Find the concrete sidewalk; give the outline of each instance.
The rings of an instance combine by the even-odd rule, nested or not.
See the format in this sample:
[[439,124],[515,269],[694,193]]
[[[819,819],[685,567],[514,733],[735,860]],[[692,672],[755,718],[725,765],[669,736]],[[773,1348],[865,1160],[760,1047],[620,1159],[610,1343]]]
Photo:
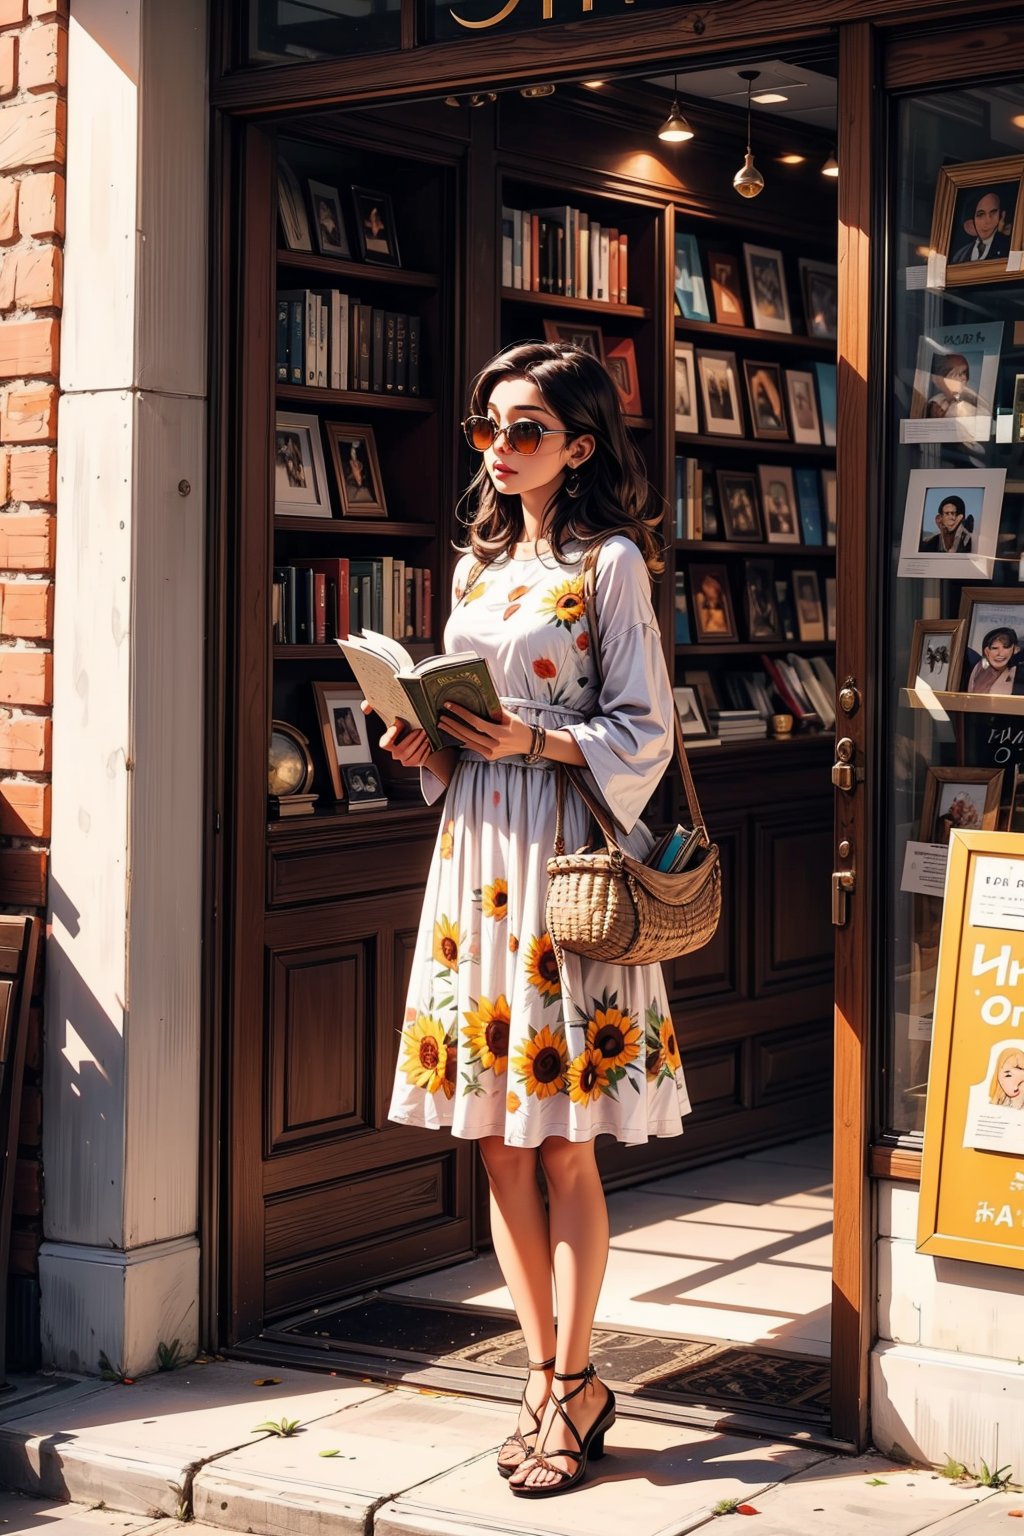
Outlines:
[[[494,1472],[493,1452],[510,1428],[510,1408],[466,1397],[293,1370],[216,1360],[133,1383],[32,1379],[0,1404],[0,1485],[20,1492],[0,1496],[3,1532],[54,1530],[51,1536],[167,1536],[185,1519],[201,1527],[285,1536],[572,1536],[678,1536],[716,1522],[715,1507],[732,1500],[756,1510],[759,1536],[911,1536],[1024,1531],[1024,1494],[953,1485],[929,1469],[908,1469],[877,1456],[842,1458],[813,1447],[621,1416],[608,1437],[608,1452],[581,1488],[560,1499],[517,1501]],[[301,1422],[296,1435],[273,1438],[257,1426],[284,1417]]]

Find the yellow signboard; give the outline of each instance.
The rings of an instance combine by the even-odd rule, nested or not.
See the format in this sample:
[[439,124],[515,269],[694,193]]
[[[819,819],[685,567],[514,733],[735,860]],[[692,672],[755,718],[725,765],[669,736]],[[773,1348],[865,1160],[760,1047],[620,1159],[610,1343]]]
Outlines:
[[951,835],[939,958],[927,1100],[917,1241],[918,1251],[1024,1269],[1024,834],[954,831]]

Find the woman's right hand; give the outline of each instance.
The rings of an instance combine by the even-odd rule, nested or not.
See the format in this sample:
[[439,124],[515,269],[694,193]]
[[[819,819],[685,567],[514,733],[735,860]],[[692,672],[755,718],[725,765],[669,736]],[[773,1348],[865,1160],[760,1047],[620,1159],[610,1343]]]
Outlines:
[[[425,731],[419,728],[411,728],[407,722],[400,719],[387,728],[380,739],[379,745],[405,766],[418,768],[425,765],[433,750]],[[367,701],[363,700],[360,705],[363,713],[367,715],[373,711]]]

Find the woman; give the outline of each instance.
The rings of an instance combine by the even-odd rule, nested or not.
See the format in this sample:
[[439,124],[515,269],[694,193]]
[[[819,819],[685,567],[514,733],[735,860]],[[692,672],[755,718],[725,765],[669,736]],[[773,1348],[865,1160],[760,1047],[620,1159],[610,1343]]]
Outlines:
[[[420,766],[427,800],[446,792],[444,813],[426,889],[390,1118],[479,1140],[490,1187],[492,1238],[528,1346],[529,1374],[516,1427],[499,1451],[498,1470],[521,1498],[557,1495],[579,1482],[615,1417],[614,1397],[589,1364],[591,1333],[608,1252],[607,1214],[594,1154],[598,1133],[632,1144],[679,1133],[688,1102],[660,967],[615,967],[555,953],[545,926],[546,865],[554,840],[557,763],[576,765],[587,773],[625,831],[624,847],[643,857],[653,840],[637,819],[672,756],[672,694],[650,596],[649,571],[660,566],[643,469],[628,437],[614,383],[592,354],[559,344],[524,343],[498,355],[477,377],[464,430],[484,460],[470,487],[478,497],[467,550],[456,566],[445,650],[473,649],[487,658],[502,699],[501,722],[483,721],[452,704],[446,728],[462,745],[432,754],[425,733],[396,721],[380,743],[404,764]],[[583,560],[596,552],[596,605],[602,679],[599,683],[583,598]],[[571,788],[567,794],[565,844],[574,849],[586,840],[589,816]],[[543,1169],[547,1206],[537,1182]]]
[[1016,1047],[1006,1047],[999,1054],[989,1085],[989,1103],[1024,1112],[1024,1049]]
[[1017,691],[1017,677],[1020,655],[1016,630],[1009,626],[1000,626],[986,633],[982,641],[982,657],[971,670],[968,678],[967,692],[977,694],[1011,695]]

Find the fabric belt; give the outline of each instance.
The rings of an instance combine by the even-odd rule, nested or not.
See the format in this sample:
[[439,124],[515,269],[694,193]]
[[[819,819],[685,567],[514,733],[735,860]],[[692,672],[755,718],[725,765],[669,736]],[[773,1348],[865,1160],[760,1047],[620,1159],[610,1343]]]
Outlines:
[[567,716],[571,716],[576,721],[584,721],[587,717],[584,712],[553,702],[530,698],[518,698],[506,696],[500,696],[500,702],[510,709],[527,708],[558,713]]
[[[542,759],[535,763],[527,763],[522,755],[505,756],[493,762],[471,748],[461,748],[459,754],[458,762],[486,762],[491,766],[537,769],[549,772],[557,766],[552,759]],[[583,712],[558,704],[542,700],[504,696],[499,696],[502,703],[509,709],[528,708],[557,713],[577,721],[581,721],[587,718]]]

